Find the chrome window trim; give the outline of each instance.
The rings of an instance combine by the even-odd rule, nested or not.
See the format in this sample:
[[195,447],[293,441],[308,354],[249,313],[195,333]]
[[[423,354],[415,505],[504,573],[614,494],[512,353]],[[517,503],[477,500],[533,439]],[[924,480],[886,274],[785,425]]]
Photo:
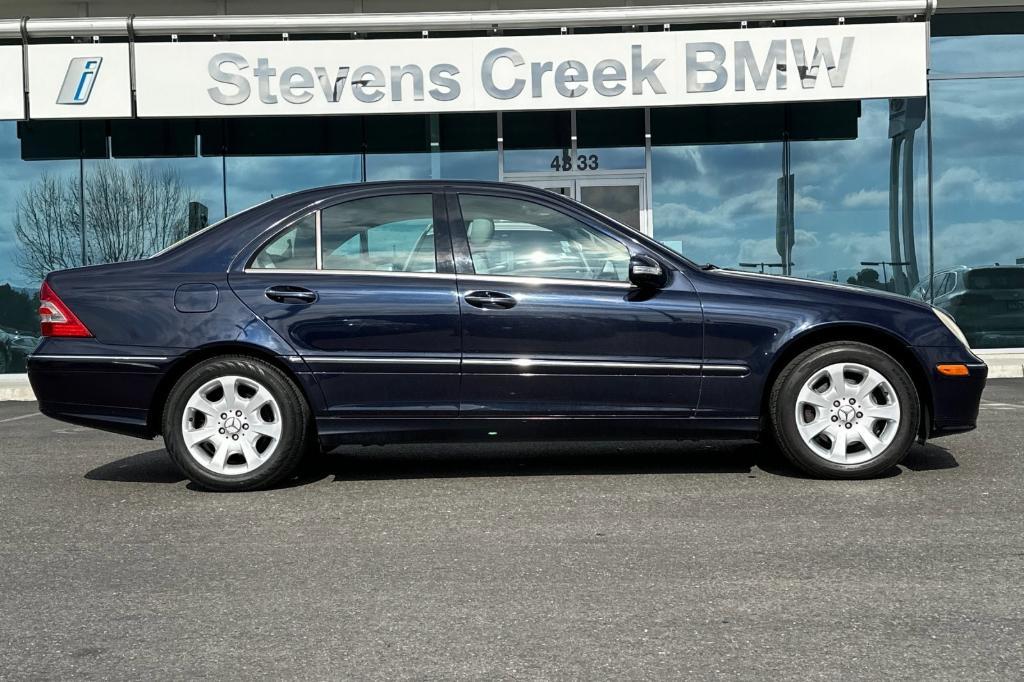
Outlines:
[[316,270],[323,270],[322,236],[322,225],[321,210],[317,209],[315,213],[315,262]]
[[469,281],[497,281],[522,284],[532,286],[565,284],[572,285],[586,285],[626,289],[634,288],[633,284],[629,282],[564,278],[536,277],[521,277],[506,275],[483,275],[479,274],[465,275],[460,274],[457,279]]
[[449,273],[421,272],[408,272],[361,270],[331,270],[325,269],[321,270],[301,269],[271,269],[247,268],[242,271],[246,274],[274,274],[297,275],[330,275],[353,276],[381,276],[427,278],[438,278],[446,280],[456,280],[456,275]]

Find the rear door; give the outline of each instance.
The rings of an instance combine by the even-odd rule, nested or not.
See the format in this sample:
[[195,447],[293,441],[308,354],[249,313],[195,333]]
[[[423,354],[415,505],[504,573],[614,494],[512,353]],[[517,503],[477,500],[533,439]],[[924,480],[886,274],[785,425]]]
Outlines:
[[575,212],[556,198],[496,191],[465,190],[448,196],[463,317],[463,375],[461,416],[619,416],[690,417],[699,398],[703,326],[700,302],[690,282],[680,272],[673,272],[665,289],[641,290],[627,282],[630,252],[645,253],[642,245],[621,236],[583,212]]
[[261,246],[243,271],[231,274],[231,286],[244,302],[291,344],[318,379],[333,416],[429,417],[457,415],[458,408],[460,349],[460,315],[442,192],[408,190],[350,197],[299,218]]

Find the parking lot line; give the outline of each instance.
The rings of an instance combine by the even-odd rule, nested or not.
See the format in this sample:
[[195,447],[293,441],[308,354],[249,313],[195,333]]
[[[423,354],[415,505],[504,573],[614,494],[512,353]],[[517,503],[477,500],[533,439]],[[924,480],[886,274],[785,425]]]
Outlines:
[[2,419],[0,419],[0,423],[4,423],[36,416],[38,416],[42,413],[38,412]]

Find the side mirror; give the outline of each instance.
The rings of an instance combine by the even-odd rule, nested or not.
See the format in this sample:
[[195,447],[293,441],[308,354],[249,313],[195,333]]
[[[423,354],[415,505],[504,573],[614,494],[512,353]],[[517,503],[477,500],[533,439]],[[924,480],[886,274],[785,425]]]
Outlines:
[[661,264],[652,257],[645,255],[636,255],[630,258],[629,267],[629,279],[631,283],[639,287],[648,288],[663,288],[667,282],[667,276]]

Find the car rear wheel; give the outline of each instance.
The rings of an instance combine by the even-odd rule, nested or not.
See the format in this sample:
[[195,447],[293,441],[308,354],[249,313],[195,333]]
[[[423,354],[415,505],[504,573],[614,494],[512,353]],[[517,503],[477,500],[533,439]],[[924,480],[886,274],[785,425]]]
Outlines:
[[781,372],[772,389],[769,409],[774,433],[783,453],[799,467],[813,475],[832,478],[863,478],[880,474],[902,461],[911,447],[918,431],[921,409],[917,391],[909,375],[895,359],[877,348],[855,342],[835,342],[810,349],[797,357]]
[[227,356],[206,361],[187,371],[175,384],[168,397],[163,417],[163,432],[167,451],[175,462],[192,481],[207,489],[227,491],[244,491],[270,486],[294,472],[313,437],[308,405],[296,386],[281,370],[261,360],[244,356]]

